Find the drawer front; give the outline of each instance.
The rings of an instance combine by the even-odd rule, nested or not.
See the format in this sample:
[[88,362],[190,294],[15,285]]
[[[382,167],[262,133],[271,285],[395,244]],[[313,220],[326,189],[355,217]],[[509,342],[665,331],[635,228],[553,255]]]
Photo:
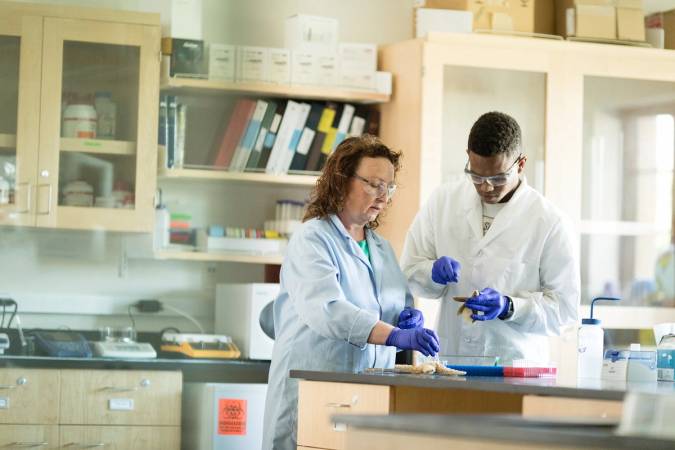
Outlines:
[[99,448],[107,450],[180,450],[180,427],[157,427],[135,426],[130,427],[114,426],[77,426],[65,425],[60,427],[60,446],[64,449],[88,449]]
[[0,370],[0,423],[5,424],[58,424],[58,419],[60,374],[58,370],[42,369],[4,369]]
[[59,448],[58,433],[58,425],[0,425],[0,448],[6,449],[33,448],[43,450]]
[[182,375],[180,371],[134,371],[112,370],[61,370],[61,424],[86,425],[148,425],[179,426],[181,421],[181,409]]
[[345,426],[338,424],[334,424],[330,418],[336,414],[389,414],[391,403],[390,395],[391,391],[389,386],[362,385],[357,384],[304,381],[299,381],[298,421],[298,445],[328,449],[345,449]]

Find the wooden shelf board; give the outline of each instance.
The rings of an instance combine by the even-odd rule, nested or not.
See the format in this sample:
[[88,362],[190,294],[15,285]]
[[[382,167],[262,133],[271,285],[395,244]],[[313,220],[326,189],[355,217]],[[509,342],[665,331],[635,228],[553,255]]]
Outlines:
[[366,91],[352,90],[321,86],[304,86],[282,85],[267,83],[243,83],[211,80],[183,78],[171,78],[163,77],[161,83],[161,89],[200,92],[211,94],[215,92],[248,94],[269,97],[285,97],[297,99],[305,99],[328,100],[359,103],[385,103],[390,101],[389,95]]
[[75,152],[95,154],[128,155],[135,155],[136,151],[136,143],[131,141],[119,141],[111,140],[89,139],[66,138],[60,138],[60,150],[66,152]]
[[253,255],[225,253],[216,253],[198,252],[182,251],[166,250],[155,252],[155,258],[162,259],[196,261],[229,262],[257,264],[267,264],[280,265],[283,260],[283,255]]
[[1,134],[0,132],[0,148],[15,148],[16,146],[16,135],[12,134]]
[[310,186],[314,186],[318,177],[314,175],[294,175],[290,174],[278,175],[274,175],[263,173],[235,172],[229,172],[225,170],[176,169],[162,169],[159,173],[160,179],[183,179],[206,180],[270,184],[281,185]]

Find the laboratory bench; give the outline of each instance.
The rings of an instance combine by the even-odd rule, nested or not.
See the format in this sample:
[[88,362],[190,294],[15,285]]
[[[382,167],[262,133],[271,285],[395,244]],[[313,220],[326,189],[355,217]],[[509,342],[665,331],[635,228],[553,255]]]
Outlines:
[[512,415],[484,415],[480,416],[456,414],[384,415],[344,415],[333,417],[336,423],[346,427],[346,448],[350,450],[408,450],[412,448],[480,448],[485,450],[568,449],[586,448],[660,450],[675,448],[675,441],[643,437],[617,435],[615,425],[609,421],[566,421],[543,419],[534,420]]
[[597,380],[562,381],[555,378],[452,377],[435,375],[416,375],[381,372],[372,373],[330,372],[295,370],[290,372],[290,376],[299,381],[298,422],[298,448],[339,449],[346,448],[346,430],[330,419],[335,414],[373,414],[378,415],[401,414],[515,414],[527,417],[551,417],[620,419],[625,394],[629,391],[636,391],[660,394],[675,394],[675,382],[644,383],[630,382],[612,382]]

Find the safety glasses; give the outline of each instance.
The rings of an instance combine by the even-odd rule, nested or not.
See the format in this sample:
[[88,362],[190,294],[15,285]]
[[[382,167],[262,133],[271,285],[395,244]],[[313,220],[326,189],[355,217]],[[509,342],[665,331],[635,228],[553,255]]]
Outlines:
[[387,198],[391,198],[394,194],[397,188],[397,184],[387,184],[383,182],[378,182],[370,180],[355,174],[353,177],[365,183],[365,189],[368,194],[373,196],[380,197],[386,194]]
[[492,186],[502,186],[508,183],[509,179],[517,165],[522,159],[524,155],[520,154],[511,166],[505,172],[491,176],[483,176],[473,173],[469,168],[469,162],[466,163],[464,171],[468,178],[476,185],[482,185],[483,183],[487,183]]

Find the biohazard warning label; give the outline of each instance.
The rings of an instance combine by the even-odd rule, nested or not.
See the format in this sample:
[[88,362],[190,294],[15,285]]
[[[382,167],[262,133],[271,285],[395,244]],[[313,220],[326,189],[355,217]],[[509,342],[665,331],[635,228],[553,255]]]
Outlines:
[[247,401],[240,399],[223,399],[219,399],[218,416],[218,435],[246,435],[247,409]]

